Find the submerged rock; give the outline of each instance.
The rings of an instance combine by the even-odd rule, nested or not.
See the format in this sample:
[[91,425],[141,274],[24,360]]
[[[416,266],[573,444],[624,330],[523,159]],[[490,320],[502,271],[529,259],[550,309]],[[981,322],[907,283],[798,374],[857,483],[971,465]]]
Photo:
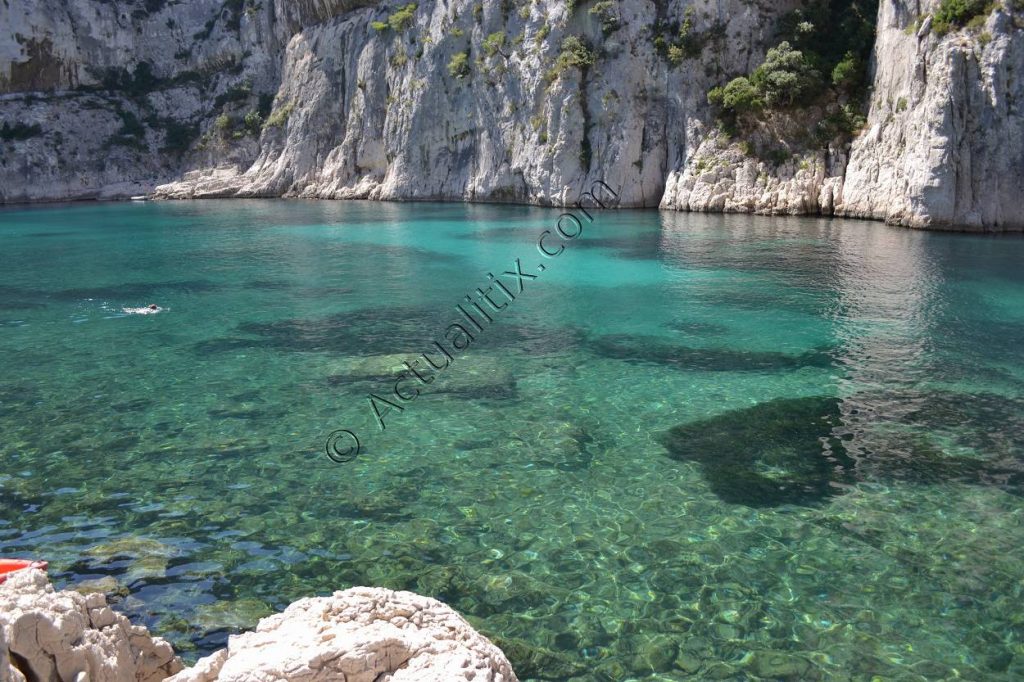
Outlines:
[[497,644],[516,662],[517,667],[526,678],[548,680],[561,680],[576,677],[587,673],[586,667],[582,665],[565,653],[533,645],[519,638],[508,637],[496,639]]
[[373,682],[377,680],[429,682],[463,679],[481,682],[516,682],[517,678],[504,654],[449,607],[436,600],[410,593],[377,588],[358,587],[336,592],[332,596],[298,600],[281,613],[262,620],[255,631],[231,638],[227,648],[203,659],[194,666],[170,678],[174,682],[224,682],[341,679],[350,682]]
[[81,581],[70,588],[84,595],[96,593],[107,595],[127,596],[128,592],[127,588],[121,584],[112,576],[104,576],[99,578]]
[[[906,398],[861,395],[850,398],[813,397],[774,400],[672,428],[660,440],[673,459],[697,462],[712,491],[724,501],[756,507],[788,504],[812,504],[845,491],[848,485],[865,479],[921,484],[954,482],[998,487],[1013,495],[1024,495],[1024,468],[1010,456],[998,453],[985,459],[949,454],[920,432],[899,428],[898,403]],[[961,419],[973,430],[998,428],[975,414],[978,396],[968,394],[955,394]],[[923,420],[918,412],[949,404],[953,397],[943,394],[914,396],[914,419]]]
[[754,675],[760,678],[788,680],[805,680],[810,679],[809,673],[811,666],[810,662],[803,658],[786,652],[765,650],[767,651],[755,651],[749,658],[747,665]]
[[127,582],[142,579],[159,579],[165,576],[169,560],[178,554],[178,549],[153,539],[144,537],[126,536],[94,546],[85,552],[86,556],[99,565],[108,565],[120,560],[130,560],[130,565],[123,579]]
[[231,630],[241,630],[254,625],[262,618],[272,613],[272,609],[260,599],[244,598],[230,601],[224,600],[198,607],[197,612],[193,620],[196,627],[203,632],[207,632],[226,629]]
[[22,682],[26,680],[92,682],[158,682],[181,670],[183,666],[168,642],[156,637],[151,637],[145,627],[133,625],[123,616],[112,611],[101,593],[83,595],[74,591],[55,591],[43,571],[25,570],[13,574],[0,587],[0,682]]
[[799,504],[817,502],[839,491],[832,485],[837,473],[850,464],[842,441],[833,433],[840,424],[839,399],[822,397],[805,398],[773,400],[750,408],[675,427],[662,437],[662,442],[674,459],[698,462],[713,492],[726,502],[756,506],[770,506],[791,503]]
[[[515,397],[516,379],[507,362],[500,357],[470,352],[456,358],[448,367],[439,372],[426,365],[421,356],[413,353],[376,355],[349,359],[335,365],[338,372],[328,377],[328,383],[335,386],[347,386],[367,384],[366,389],[375,390],[390,399],[394,399],[389,392],[400,378],[406,377],[402,390],[407,393],[421,392],[424,397],[442,394],[465,399],[498,399]],[[405,365],[407,361],[413,364],[424,380],[417,380]],[[441,363],[440,355],[435,350],[432,354],[436,362]]]

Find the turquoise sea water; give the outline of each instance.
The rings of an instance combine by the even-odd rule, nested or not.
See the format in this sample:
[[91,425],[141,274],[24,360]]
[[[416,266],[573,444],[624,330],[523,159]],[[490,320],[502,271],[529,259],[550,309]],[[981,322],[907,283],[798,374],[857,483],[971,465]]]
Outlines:
[[[534,245],[559,212],[521,207],[273,201],[61,206],[0,211],[0,555],[46,557],[58,585],[101,579],[120,610],[168,638],[190,659],[223,646],[226,637],[300,597],[366,584],[413,590],[450,603],[506,651],[523,680],[828,679],[1021,679],[1024,665],[1024,239],[914,232],[858,221],[600,211],[558,258],[543,260]],[[432,383],[404,382],[422,394],[386,414],[382,433],[366,398],[371,393],[394,401],[395,374],[461,318],[454,306],[496,274],[516,294],[516,280],[503,275],[518,257],[532,280]],[[362,453],[347,465],[327,459],[324,439],[339,428],[358,434]],[[165,309],[157,315],[125,315],[122,309],[153,303]]]

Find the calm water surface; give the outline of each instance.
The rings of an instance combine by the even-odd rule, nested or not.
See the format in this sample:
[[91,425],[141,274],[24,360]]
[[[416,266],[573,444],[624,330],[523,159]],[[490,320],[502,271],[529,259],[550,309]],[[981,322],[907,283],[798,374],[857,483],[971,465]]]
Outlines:
[[[1024,664],[1024,239],[921,233],[862,222],[622,212],[601,214],[540,273],[536,241],[559,213],[521,207],[250,201],[51,207],[0,211],[0,555],[47,557],[58,584],[102,580],[122,611],[170,639],[190,660],[223,645],[226,637],[300,597],[365,584],[412,590],[447,601],[504,648],[523,680],[828,679],[1022,679]],[[402,361],[418,358],[460,316],[454,307],[492,274],[511,270],[516,257],[535,279],[428,385],[415,400],[387,413],[381,433],[366,395],[389,397]],[[346,427],[359,435],[363,451],[353,463],[335,465],[323,454],[326,435]],[[121,309],[152,303],[166,309],[156,316],[125,315]]]

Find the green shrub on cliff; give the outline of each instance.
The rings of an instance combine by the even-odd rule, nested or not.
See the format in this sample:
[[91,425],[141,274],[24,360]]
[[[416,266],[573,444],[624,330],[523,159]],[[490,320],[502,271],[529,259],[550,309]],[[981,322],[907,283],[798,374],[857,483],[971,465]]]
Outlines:
[[378,31],[383,31],[389,28],[397,33],[400,33],[407,29],[412,24],[415,12],[418,6],[416,3],[409,3],[388,16],[387,22],[377,21],[371,22],[371,27]]
[[617,0],[600,0],[589,10],[589,14],[598,18],[601,23],[602,32],[606,37],[615,31],[620,27],[620,23]]
[[737,77],[724,86],[713,88],[708,94],[708,102],[720,108],[728,124],[735,124],[739,116],[766,108],[785,108],[806,101],[818,93],[823,86],[821,76],[800,51],[793,50],[789,43],[784,41],[778,46],[769,50],[765,60],[749,77]]
[[545,79],[550,82],[559,78],[564,71],[570,68],[576,68],[584,71],[595,63],[596,56],[584,40],[577,35],[569,35],[563,39],[560,52],[553,67],[545,75]]
[[461,79],[470,74],[469,57],[468,52],[458,52],[452,57],[447,66],[449,74],[456,79]]
[[227,137],[231,131],[234,125],[232,118],[226,114],[220,114],[215,120],[213,126],[214,130],[222,137]]
[[295,107],[294,102],[289,102],[277,110],[272,112],[263,125],[263,129],[284,126],[293,111]]
[[259,111],[253,110],[246,114],[243,120],[244,127],[248,133],[258,137],[263,127],[263,118]]
[[677,42],[669,46],[668,53],[669,60],[675,65],[681,64],[685,59],[699,56],[703,48],[704,42],[701,35],[697,33],[694,27],[694,8],[691,6],[686,8],[683,21],[679,30],[679,37]]
[[503,49],[506,39],[506,35],[502,30],[488,35],[483,42],[483,47],[485,54],[489,57],[499,54],[505,56]]
[[393,30],[400,33],[412,24],[417,7],[417,3],[409,3],[388,17],[388,23]]
[[860,58],[852,52],[847,52],[843,59],[834,67],[831,73],[831,80],[833,85],[837,87],[852,91],[858,88],[861,84],[866,71],[866,66]]
[[[813,123],[817,128],[809,138],[820,142],[831,134],[846,138],[862,126],[862,112],[866,104],[867,67],[874,41],[878,0],[812,0],[809,4],[782,17],[778,25],[779,44],[768,51],[763,63],[747,75],[738,77],[708,92],[709,102],[718,107],[723,128],[731,134],[750,132],[760,124],[761,112],[789,112],[780,119],[799,120],[799,111],[812,106],[832,113]],[[976,0],[942,0],[946,2],[970,2]],[[683,58],[681,49],[676,56]]]
[[397,69],[405,66],[409,61],[407,53],[403,49],[399,49],[391,58],[390,63],[392,67]]
[[708,94],[708,102],[735,115],[756,111],[763,107],[764,103],[757,89],[747,77],[737,77],[722,87],[713,88]]
[[793,49],[788,42],[784,41],[776,47],[769,49],[764,62],[751,74],[750,81],[767,105],[775,107],[790,106],[807,100],[819,91],[823,85],[821,76],[802,52]]
[[685,60],[699,58],[707,45],[725,37],[726,25],[723,21],[714,21],[699,31],[696,26],[696,12],[692,6],[686,7],[681,22],[655,21],[653,43],[656,52],[675,66],[680,66]]
[[992,8],[988,0],[943,0],[934,13],[932,28],[940,36],[967,25],[975,17],[987,15]]

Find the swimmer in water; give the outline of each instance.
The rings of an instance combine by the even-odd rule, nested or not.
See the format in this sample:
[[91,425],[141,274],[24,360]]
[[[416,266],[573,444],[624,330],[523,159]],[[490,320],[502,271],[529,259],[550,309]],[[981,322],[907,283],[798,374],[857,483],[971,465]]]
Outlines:
[[146,306],[138,308],[130,308],[126,307],[121,310],[128,314],[139,314],[143,315],[154,314],[164,310],[155,304],[150,304]]

